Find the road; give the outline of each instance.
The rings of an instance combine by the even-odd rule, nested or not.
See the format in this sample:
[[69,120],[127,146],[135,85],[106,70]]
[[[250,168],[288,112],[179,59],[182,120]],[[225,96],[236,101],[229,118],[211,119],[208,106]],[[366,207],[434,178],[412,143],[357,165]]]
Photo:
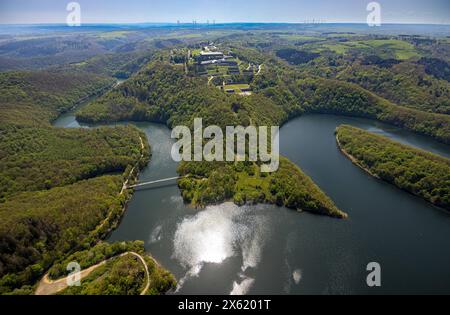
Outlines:
[[[68,280],[74,276],[69,276],[64,278],[53,281],[48,278],[48,274],[46,274],[39,283],[34,295],[53,295],[58,293],[62,291],[68,287]],[[144,258],[140,254],[133,252],[127,252],[122,254],[103,261],[80,272],[80,280],[82,280],[98,268],[104,265],[109,261],[116,258],[121,257],[128,255],[132,255],[138,258],[144,266],[145,271],[147,280],[146,285],[140,294],[141,295],[145,295],[150,287],[150,276],[148,268]]]
[[259,68],[257,73],[256,74],[256,75],[260,75],[260,74],[262,70],[263,64],[259,65]]

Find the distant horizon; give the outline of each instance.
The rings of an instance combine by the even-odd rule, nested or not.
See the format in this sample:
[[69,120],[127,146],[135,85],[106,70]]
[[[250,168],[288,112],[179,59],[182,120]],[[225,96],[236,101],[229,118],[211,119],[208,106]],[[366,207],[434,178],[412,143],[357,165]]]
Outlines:
[[[75,28],[82,28],[83,26],[102,25],[168,25],[179,26],[194,25],[193,22],[180,22],[181,23],[173,22],[95,22],[83,23],[79,26],[69,26],[65,23],[57,22],[24,23],[4,23],[0,22],[1,27],[2,26],[65,26]],[[215,24],[204,22],[197,22],[195,25],[209,26],[212,27],[220,25],[246,24],[253,25],[263,24],[266,25],[329,25],[340,24],[367,25],[367,22],[310,22],[312,23],[304,22],[251,22],[237,21],[235,22],[216,22]],[[450,23],[416,22],[390,22],[388,23],[383,23],[380,27],[384,25],[419,25],[442,26],[450,26]]]
[[[366,23],[369,13],[368,4],[374,0],[318,0],[313,2],[305,0],[285,0],[281,1],[269,0],[192,0],[188,2],[184,0],[129,0],[125,1],[113,0],[75,0],[80,5],[81,13],[81,23],[92,24],[115,24],[176,23],[180,21],[188,24],[194,21],[199,21],[203,23],[216,21],[217,24],[243,23],[298,24],[305,22],[318,21],[329,24],[356,23]],[[385,24],[450,25],[450,2],[446,0],[429,0],[425,2],[421,0],[375,0],[381,6],[381,23]],[[72,0],[0,0],[0,24],[19,25],[56,24],[65,23],[69,12],[66,7]]]

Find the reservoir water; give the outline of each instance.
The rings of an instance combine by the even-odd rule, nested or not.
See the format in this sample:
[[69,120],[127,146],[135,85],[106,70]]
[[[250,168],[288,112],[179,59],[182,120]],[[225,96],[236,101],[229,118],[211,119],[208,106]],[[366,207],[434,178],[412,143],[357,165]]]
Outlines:
[[[136,191],[120,226],[111,236],[109,241],[144,240],[146,248],[161,264],[172,272],[179,281],[178,294],[331,294],[450,293],[450,214],[434,207],[418,198],[371,177],[355,166],[338,151],[333,132],[338,125],[345,123],[379,133],[404,143],[428,150],[450,158],[450,147],[396,128],[369,120],[325,115],[307,115],[289,122],[280,130],[281,152],[300,167],[333,199],[337,206],[349,214],[349,220],[338,220],[267,205],[238,207],[229,203],[200,210],[189,208],[184,205],[176,184],[153,187],[149,189]],[[177,164],[172,161],[170,154],[172,143],[169,129],[162,125],[147,123],[136,123],[148,136],[153,155],[151,162],[141,173],[140,180],[147,181],[176,176]],[[369,288],[366,283],[367,265],[371,262],[380,263],[382,270],[382,288]],[[70,113],[55,121],[55,126],[76,128],[80,126]]]

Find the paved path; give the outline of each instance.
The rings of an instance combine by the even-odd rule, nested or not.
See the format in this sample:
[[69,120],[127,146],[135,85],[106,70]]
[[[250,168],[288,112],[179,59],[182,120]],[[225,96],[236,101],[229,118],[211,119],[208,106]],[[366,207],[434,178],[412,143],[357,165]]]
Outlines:
[[135,169],[138,165],[140,160],[142,160],[144,156],[144,144],[142,139],[143,138],[139,136],[141,147],[141,155],[140,159],[132,169],[128,177],[124,183],[123,184],[122,189],[120,193],[121,196],[123,194],[126,189],[127,191],[128,184],[131,177],[134,172]]

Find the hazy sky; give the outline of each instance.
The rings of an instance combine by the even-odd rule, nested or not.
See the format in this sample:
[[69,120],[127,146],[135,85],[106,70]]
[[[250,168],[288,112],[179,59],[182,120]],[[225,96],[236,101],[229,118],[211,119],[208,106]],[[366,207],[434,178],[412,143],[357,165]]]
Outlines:
[[[236,0],[87,0],[78,0],[81,6],[82,23],[131,23],[154,22],[191,22],[195,19],[199,23],[214,20],[218,23],[231,22],[301,22],[314,19],[329,22],[365,22],[367,14],[366,7],[371,0]],[[382,23],[427,23],[450,24],[450,0],[378,0],[382,8]],[[67,14],[66,5],[72,1],[62,0],[0,0],[0,23],[24,24],[29,23],[65,23]]]

